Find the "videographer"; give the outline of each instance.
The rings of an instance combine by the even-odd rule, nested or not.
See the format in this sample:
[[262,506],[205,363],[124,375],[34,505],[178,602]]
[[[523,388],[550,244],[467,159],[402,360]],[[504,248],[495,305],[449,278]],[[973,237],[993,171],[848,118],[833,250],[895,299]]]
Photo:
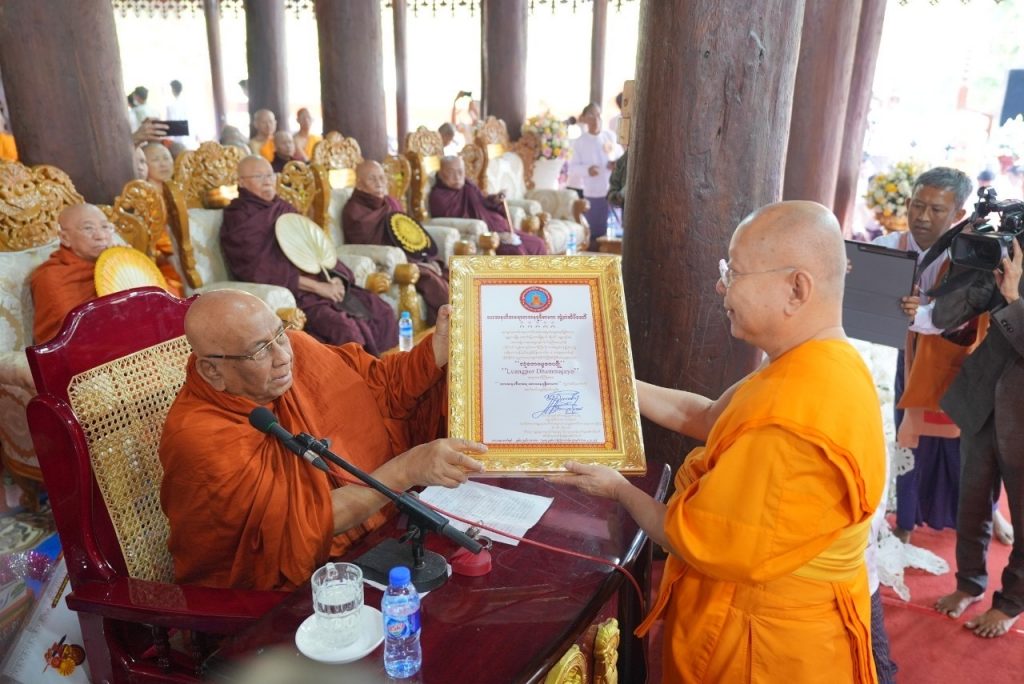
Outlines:
[[[951,330],[988,312],[992,315],[989,331],[981,345],[966,360],[940,405],[961,429],[961,470],[957,525],[957,590],[937,601],[935,609],[956,619],[969,605],[981,600],[987,585],[986,556],[992,533],[993,506],[998,496],[1001,482],[1005,486],[1012,524],[1016,530],[1024,530],[1024,402],[1020,401],[1024,380],[1024,303],[1021,299],[1022,235],[1008,244],[1008,254],[993,271],[975,269],[973,278],[968,275],[966,284],[936,297],[932,318],[937,327]],[[1024,540],[1018,534],[1002,577],[1002,590],[995,592],[991,609],[964,624],[978,636],[990,638],[1006,634],[1024,609]],[[960,265],[951,268],[947,281],[971,271]]]

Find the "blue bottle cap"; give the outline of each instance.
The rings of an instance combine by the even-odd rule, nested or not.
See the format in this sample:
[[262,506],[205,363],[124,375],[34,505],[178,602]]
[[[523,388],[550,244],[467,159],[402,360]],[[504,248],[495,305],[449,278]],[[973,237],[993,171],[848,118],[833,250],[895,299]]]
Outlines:
[[411,579],[411,574],[409,568],[405,566],[396,566],[389,571],[389,585],[397,587],[399,586],[403,586],[409,583]]
[[406,319],[404,318],[411,318],[410,312],[406,310],[402,310],[400,318]]

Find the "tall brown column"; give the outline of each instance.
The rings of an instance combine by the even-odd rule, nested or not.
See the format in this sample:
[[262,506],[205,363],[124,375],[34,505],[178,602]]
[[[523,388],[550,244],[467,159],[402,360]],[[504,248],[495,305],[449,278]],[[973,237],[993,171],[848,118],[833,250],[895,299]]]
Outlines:
[[783,195],[785,199],[816,201],[831,207],[835,197],[840,151],[843,136],[841,130],[845,118],[861,4],[861,0],[815,0],[806,4],[800,41],[799,63],[793,103],[792,130],[787,151]]
[[335,130],[358,141],[365,158],[382,160],[387,153],[387,136],[383,78],[381,11],[379,0],[348,0],[341,2],[330,0],[317,0],[315,5],[318,27],[322,104],[325,131]]
[[482,90],[482,107],[484,116],[492,115],[505,121],[510,137],[514,140],[519,138],[526,114],[527,4],[527,0],[482,0],[481,12],[482,32],[481,48]]
[[215,133],[218,137],[226,123],[226,98],[224,85],[220,38],[220,29],[219,0],[204,0],[204,8],[211,76],[211,80],[215,117]]
[[887,0],[862,0],[852,76],[841,145],[834,205],[834,212],[841,222],[844,233],[848,236],[852,234],[852,219],[856,200],[857,184],[862,163],[863,145],[882,30]]
[[287,72],[285,24],[285,4],[283,0],[244,0],[247,39],[246,44],[249,109],[250,116],[260,109],[268,109],[274,112],[280,127],[289,119],[289,109],[287,95]]
[[[634,123],[629,151],[625,225],[629,227],[623,246],[624,281],[636,377],[654,384],[696,392],[713,398],[756,366],[757,352],[733,338],[716,288],[718,259],[727,257],[728,242],[736,224],[752,210],[781,198],[784,159],[789,132],[803,4],[803,0],[662,0],[644,3],[641,13]],[[649,460],[678,465],[694,442],[645,422],[645,446]]]
[[598,104],[603,106],[605,50],[607,27],[607,18],[608,0],[593,0],[593,16],[591,50],[590,85],[590,97],[589,102]]
[[20,158],[27,164],[51,164],[68,173],[80,193],[91,203],[110,203],[133,174],[132,144],[112,4],[107,0],[84,0],[68,3],[40,2],[36,0],[6,0],[0,4],[0,64]]
[[396,72],[396,98],[397,140],[399,151],[404,151],[405,139],[409,130],[408,117],[408,100],[407,83],[408,73],[406,51],[406,0],[392,0],[394,45]]

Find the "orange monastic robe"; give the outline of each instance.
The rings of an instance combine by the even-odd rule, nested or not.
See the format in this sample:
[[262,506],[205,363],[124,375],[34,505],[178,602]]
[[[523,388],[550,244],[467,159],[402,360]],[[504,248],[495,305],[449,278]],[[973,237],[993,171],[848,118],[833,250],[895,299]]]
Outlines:
[[[378,512],[360,525],[334,537],[330,490],[353,479],[339,469],[331,477],[284,448],[277,439],[253,429],[247,415],[258,405],[247,399],[215,390],[198,375],[194,357],[189,362],[186,381],[169,412],[158,451],[164,468],[160,502],[170,523],[169,549],[175,561],[175,582],[210,586],[268,590],[293,588],[303,583],[331,556],[340,554],[356,539],[385,520],[385,512]],[[377,359],[353,343],[337,347],[321,344],[302,332],[291,332],[293,387],[268,406],[285,429],[328,439],[332,451],[369,472],[410,447],[407,423],[420,417],[444,374],[436,366],[429,337],[410,352]]]
[[845,682],[876,682],[870,642],[870,601],[864,557],[870,520],[882,494],[885,472],[885,448],[878,401],[872,378],[856,350],[842,340],[819,340],[801,344],[747,378],[715,424],[705,446],[691,451],[676,477],[676,492],[668,504],[665,529],[675,552],[667,561],[658,601],[637,634],[645,634],[655,619],[664,618],[664,682]]
[[34,307],[33,337],[36,344],[48,341],[59,332],[65,318],[71,310],[97,297],[94,280],[95,262],[83,259],[66,247],[61,246],[31,274],[30,283]]
[[1,132],[0,133],[0,160],[13,161],[18,161],[19,158],[16,144],[13,135]]
[[184,297],[184,289],[181,281],[181,277],[176,270],[170,260],[173,255],[173,244],[165,228],[160,238],[154,243],[154,251],[156,255],[156,263],[167,283],[169,292],[180,298]]

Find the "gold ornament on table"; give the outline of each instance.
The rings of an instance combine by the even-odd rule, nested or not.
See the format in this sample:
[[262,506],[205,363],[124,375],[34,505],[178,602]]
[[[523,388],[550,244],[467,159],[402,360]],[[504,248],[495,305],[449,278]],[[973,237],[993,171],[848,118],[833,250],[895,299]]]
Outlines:
[[889,171],[877,173],[870,178],[868,190],[864,197],[868,208],[874,210],[876,219],[886,232],[907,231],[906,204],[913,191],[913,184],[918,175],[925,170],[925,166],[917,162],[905,161],[896,163]]

